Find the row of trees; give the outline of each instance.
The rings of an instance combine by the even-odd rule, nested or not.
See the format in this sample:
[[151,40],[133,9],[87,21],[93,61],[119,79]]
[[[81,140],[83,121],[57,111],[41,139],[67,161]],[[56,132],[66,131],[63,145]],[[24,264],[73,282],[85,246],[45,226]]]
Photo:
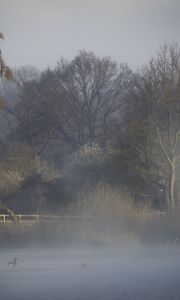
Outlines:
[[[114,154],[115,164],[120,166],[116,175],[122,180],[122,172],[127,175],[125,185],[132,189],[150,194],[156,203],[160,197],[160,193],[164,201],[164,205],[169,212],[174,212],[178,204],[174,193],[180,149],[180,51],[177,45],[165,45],[160,48],[156,57],[151,59],[149,63],[141,70],[134,72],[125,64],[119,65],[108,57],[100,58],[90,52],[82,51],[70,62],[62,59],[53,70],[49,69],[41,72],[31,67],[27,67],[15,70],[13,82],[16,101],[12,107],[7,106],[5,112],[10,126],[8,137],[15,143],[26,144],[31,148],[35,157],[47,158],[58,155],[65,161],[69,160],[69,155],[77,152],[85,146],[93,149],[97,144],[103,155],[111,149]],[[139,178],[140,186],[133,186],[131,180],[132,175]],[[114,170],[110,165],[108,172]],[[63,168],[61,163],[58,168]]]

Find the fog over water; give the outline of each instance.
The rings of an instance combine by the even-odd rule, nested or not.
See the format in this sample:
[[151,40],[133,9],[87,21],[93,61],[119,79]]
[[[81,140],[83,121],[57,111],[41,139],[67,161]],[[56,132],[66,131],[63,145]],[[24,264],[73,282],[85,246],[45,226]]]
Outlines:
[[[12,300],[48,299],[81,300],[100,299],[104,300],[115,299],[130,300],[153,299],[171,300],[180,299],[180,249],[174,246],[170,247],[163,246],[159,247],[139,247],[124,248],[120,247],[114,248],[66,248],[60,247],[54,248],[12,249],[0,251],[0,283],[1,299]],[[17,266],[8,266],[7,262],[15,257],[19,258]]]

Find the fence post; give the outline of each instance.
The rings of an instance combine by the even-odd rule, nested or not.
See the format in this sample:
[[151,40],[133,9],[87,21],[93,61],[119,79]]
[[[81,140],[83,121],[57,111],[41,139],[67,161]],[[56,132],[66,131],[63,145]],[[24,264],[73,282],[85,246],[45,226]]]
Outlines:
[[6,221],[6,216],[7,215],[3,214],[3,221],[4,225]]
[[19,221],[21,224],[21,214],[19,214]]

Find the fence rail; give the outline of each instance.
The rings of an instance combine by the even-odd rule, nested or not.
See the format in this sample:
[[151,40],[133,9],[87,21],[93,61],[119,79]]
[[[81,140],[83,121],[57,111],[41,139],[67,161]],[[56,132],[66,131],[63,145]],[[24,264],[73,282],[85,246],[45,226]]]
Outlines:
[[[16,214],[16,218],[19,223],[37,222],[41,221],[45,222],[56,221],[65,219],[78,220],[85,220],[102,219],[106,219],[104,218],[111,219],[109,218],[116,219],[129,219],[137,217],[141,217],[142,219],[146,219],[153,223],[159,223],[163,221],[165,216],[166,216],[166,212],[158,212],[160,211],[150,214],[140,215],[136,215],[118,216],[99,216],[79,215],[40,215],[36,214],[32,215]],[[1,214],[0,217],[0,223],[6,224],[7,223],[12,223],[13,221],[12,217],[8,214]]]

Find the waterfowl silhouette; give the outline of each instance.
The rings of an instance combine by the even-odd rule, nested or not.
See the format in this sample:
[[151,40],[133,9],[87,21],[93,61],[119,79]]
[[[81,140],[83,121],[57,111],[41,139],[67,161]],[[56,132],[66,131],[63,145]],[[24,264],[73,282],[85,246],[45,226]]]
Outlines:
[[16,266],[17,264],[17,258],[15,257],[13,261],[11,261],[7,262],[7,265],[10,266]]

